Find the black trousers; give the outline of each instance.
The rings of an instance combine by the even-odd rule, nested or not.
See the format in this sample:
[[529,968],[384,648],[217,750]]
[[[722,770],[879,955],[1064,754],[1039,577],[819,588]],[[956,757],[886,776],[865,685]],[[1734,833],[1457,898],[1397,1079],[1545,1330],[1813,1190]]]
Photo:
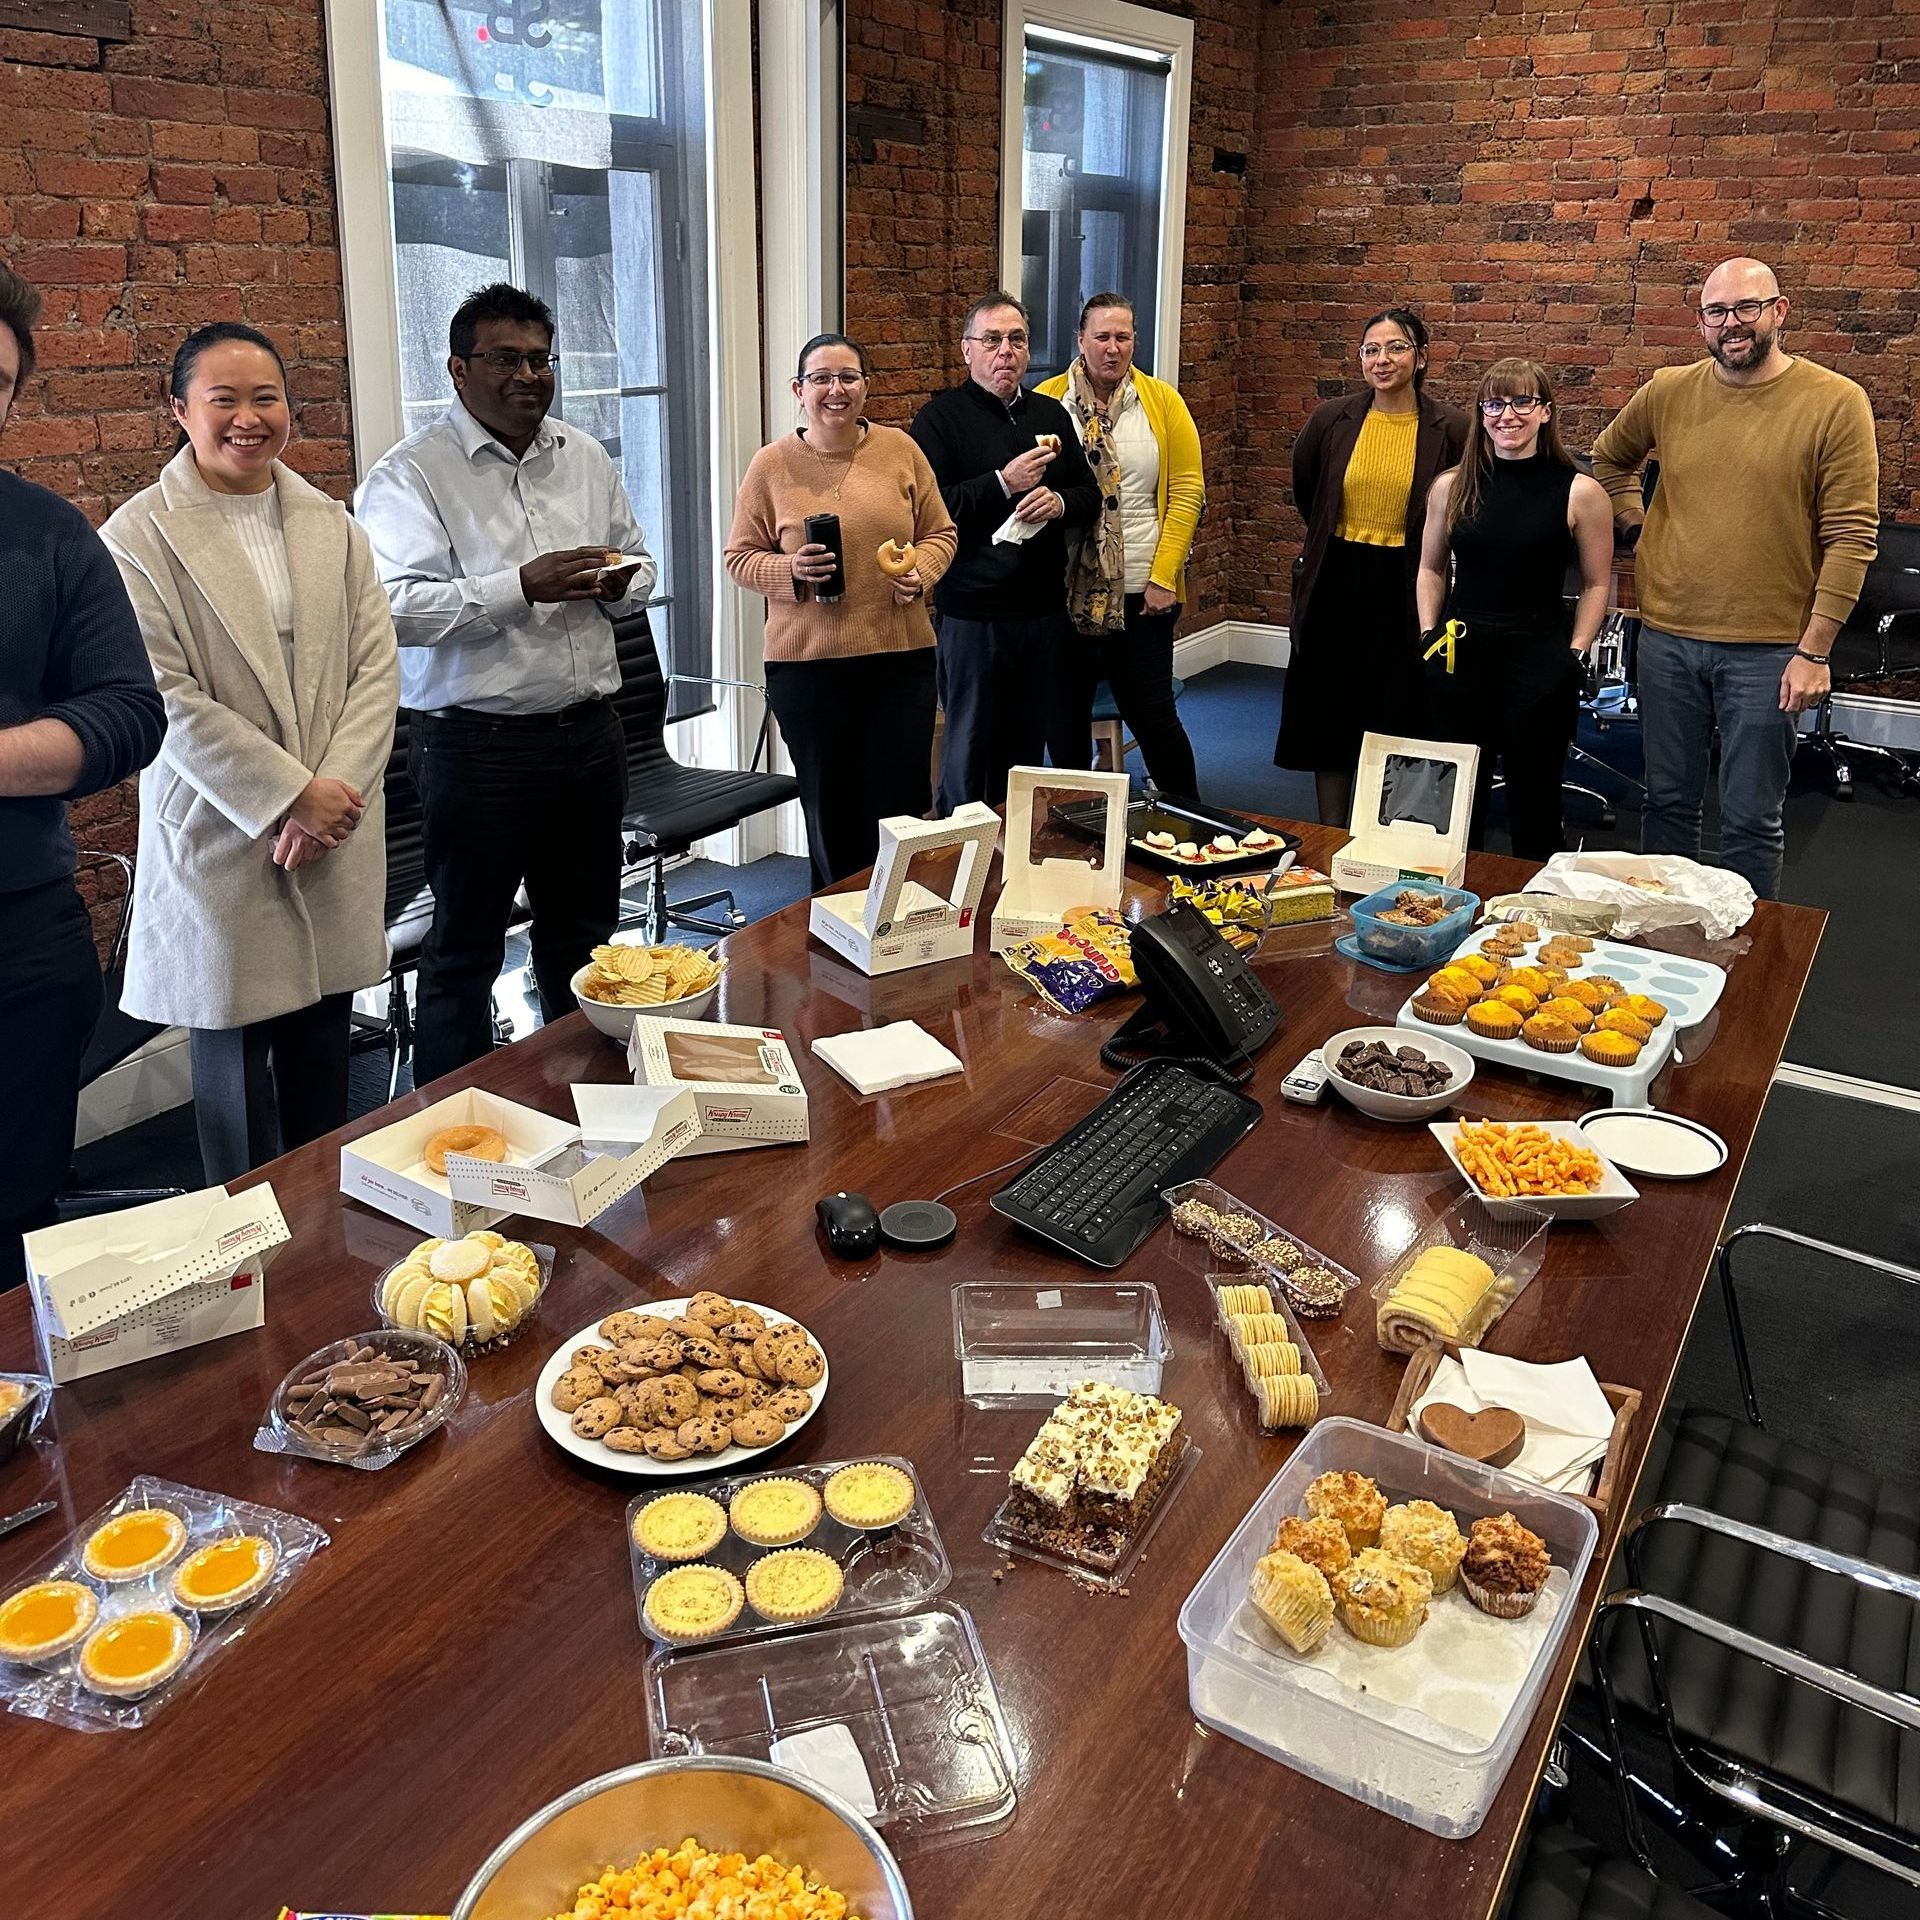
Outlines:
[[21,1234],[51,1223],[72,1155],[81,1062],[102,1010],[103,990],[88,914],[70,877],[0,895],[0,1108],[0,1291],[26,1278]]
[[1179,718],[1173,688],[1174,633],[1181,608],[1177,605],[1158,615],[1146,612],[1144,595],[1127,595],[1125,601],[1126,622],[1122,631],[1094,636],[1075,633],[1058,651],[1056,670],[1050,682],[1047,721],[1047,751],[1055,767],[1092,767],[1091,710],[1100,679],[1107,681],[1124,724],[1137,742],[1154,787],[1171,796],[1198,798],[1194,748]]
[[925,816],[931,804],[931,750],[936,698],[934,650],[922,649],[819,661],[770,661],[764,664],[768,697],[795,767],[808,834],[813,885],[815,891],[872,865],[878,849],[878,820],[895,815]]
[[1004,802],[1008,769],[1015,764],[1040,764],[1045,750],[1047,693],[1059,650],[1076,639],[1064,613],[1037,618],[983,621],[942,614],[937,623],[937,668],[939,697],[945,720],[937,806],[944,816],[966,801]]
[[454,710],[410,715],[409,766],[423,803],[423,854],[435,912],[422,951],[416,1016],[415,1081],[421,1086],[488,1052],[493,1044],[491,998],[517,893],[524,883],[532,909],[531,962],[546,1019],[575,1010],[569,980],[619,923],[623,820],[628,792],[625,743],[611,703],[597,699],[549,716],[490,716]]
[[221,1185],[344,1124],[348,1113],[348,1076],[352,994],[340,993],[281,1016],[230,1029],[193,1029],[189,1037],[197,1131],[207,1183]]

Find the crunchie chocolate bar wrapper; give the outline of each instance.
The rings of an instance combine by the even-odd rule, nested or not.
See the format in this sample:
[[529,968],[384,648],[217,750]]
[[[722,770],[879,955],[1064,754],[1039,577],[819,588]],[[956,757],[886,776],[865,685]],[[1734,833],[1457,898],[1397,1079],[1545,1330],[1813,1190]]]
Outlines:
[[1058,932],[1008,946],[1001,955],[1004,962],[1051,1004],[1064,1013],[1077,1013],[1101,1000],[1138,987],[1131,959],[1130,929],[1120,914],[1098,909],[1071,917]]

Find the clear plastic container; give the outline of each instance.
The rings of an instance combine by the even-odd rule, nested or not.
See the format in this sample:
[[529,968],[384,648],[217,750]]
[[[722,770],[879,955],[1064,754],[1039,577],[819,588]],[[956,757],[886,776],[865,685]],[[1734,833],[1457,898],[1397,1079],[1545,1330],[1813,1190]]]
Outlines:
[[14,1372],[0,1372],[0,1464],[4,1464],[37,1429],[44,1418],[51,1400],[52,1382],[44,1375]]
[[1411,1354],[1430,1338],[1445,1337],[1462,1346],[1478,1347],[1496,1322],[1538,1274],[1543,1261],[1551,1218],[1544,1212],[1514,1202],[1494,1210],[1470,1193],[1453,1204],[1396,1259],[1371,1290],[1377,1312],[1417,1258],[1430,1247],[1450,1246],[1476,1255],[1491,1267],[1495,1277],[1458,1332],[1431,1330],[1419,1338],[1379,1335],[1384,1351]]
[[[952,1581],[951,1565],[927,1499],[909,1460],[897,1456],[865,1455],[854,1459],[815,1463],[774,1473],[735,1476],[682,1490],[706,1495],[726,1508],[740,1489],[767,1478],[800,1480],[820,1490],[838,1468],[873,1461],[894,1466],[914,1480],[915,1505],[907,1517],[892,1527],[865,1531],[844,1526],[824,1510],[811,1533],[786,1545],[824,1551],[840,1565],[845,1583],[839,1601],[823,1619],[839,1622],[870,1615],[897,1613],[922,1605],[942,1592]],[[627,1540],[642,1634],[659,1641],[645,1614],[645,1596],[654,1581],[677,1564],[646,1554],[637,1544],[634,1524],[642,1508],[676,1490],[654,1486],[631,1500],[626,1513]],[[777,1549],[746,1542],[730,1528],[718,1548],[699,1557],[701,1564],[725,1567],[744,1582],[752,1564]],[[725,1640],[799,1631],[794,1624],[764,1620],[748,1605]]]
[[[1215,1319],[1226,1336],[1236,1365],[1241,1368],[1245,1380],[1244,1352],[1234,1319],[1227,1313],[1220,1299],[1223,1287],[1259,1284],[1272,1304],[1271,1310],[1285,1321],[1290,1342],[1300,1349],[1302,1373],[1314,1380],[1320,1415],[1324,1413],[1335,1393],[1299,1320],[1282,1292],[1262,1279],[1252,1279],[1243,1272],[1209,1273],[1205,1280],[1215,1300]],[[1249,1394],[1257,1411],[1260,1401],[1247,1380]]]
[[1045,1285],[998,1281],[961,1283],[953,1288],[954,1353],[961,1366],[963,1396],[980,1408],[1054,1404],[1079,1382],[1087,1380],[1156,1396],[1172,1349],[1157,1289],[1150,1284],[1106,1282]]
[[[1356,1275],[1271,1221],[1266,1215],[1213,1182],[1203,1178],[1164,1190],[1163,1197],[1173,1211],[1176,1256],[1186,1264],[1203,1263],[1206,1267],[1243,1265],[1285,1295],[1298,1314],[1311,1319],[1335,1319],[1343,1309],[1346,1298],[1360,1283]],[[1215,1226],[1195,1227],[1179,1210],[1186,1201],[1252,1225],[1223,1230]]]
[[[312,1353],[293,1368],[272,1395],[266,1418],[254,1439],[255,1450],[294,1455],[369,1471],[384,1468],[444,1426],[464,1399],[468,1382],[466,1366],[455,1349],[427,1334],[386,1327],[337,1341]],[[419,1422],[384,1444],[375,1444],[361,1451],[355,1443],[330,1444],[303,1432],[287,1404],[292,1390],[317,1373],[363,1356],[369,1348],[376,1357],[408,1361],[415,1370],[438,1373],[443,1383],[437,1403]]]
[[656,1757],[725,1754],[772,1762],[827,1785],[864,1813],[891,1843],[955,1841],[1011,1819],[1016,1803],[1017,1773],[1014,1753],[974,1621],[966,1611],[944,1602],[913,1614],[855,1622],[777,1637],[655,1653],[646,1666],[646,1702],[651,1750]]
[[[1178,1626],[1187,1650],[1191,1710],[1205,1724],[1366,1804],[1445,1838],[1462,1838],[1478,1830],[1515,1756],[1572,1624],[1599,1530],[1593,1514],[1570,1498],[1361,1421],[1336,1416],[1309,1432],[1202,1576],[1181,1609]],[[1427,1498],[1452,1511],[1464,1532],[1485,1515],[1508,1512],[1546,1541],[1555,1567],[1540,1601],[1523,1621],[1481,1615],[1459,1588],[1435,1599],[1429,1620],[1409,1646],[1391,1650],[1360,1646],[1338,1627],[1313,1655],[1296,1656],[1262,1621],[1246,1599],[1249,1579],[1282,1516],[1303,1513],[1306,1487],[1320,1472],[1351,1470],[1373,1477],[1391,1502]],[[1466,1653],[1464,1669],[1447,1657]]]
[[[470,1325],[463,1338],[454,1344],[461,1355],[470,1358],[504,1348],[533,1325],[550,1282],[557,1255],[553,1245],[523,1242],[534,1255],[538,1266],[538,1291],[533,1302],[512,1325],[484,1341],[477,1338]],[[389,1314],[383,1302],[388,1279],[410,1254],[385,1269],[375,1281],[372,1291],[372,1304],[383,1325],[401,1331],[420,1332],[424,1329],[405,1328]]]
[[[1351,907],[1355,946],[1360,957],[1393,967],[1409,970],[1440,965],[1468,935],[1481,903],[1476,893],[1431,883],[1397,882],[1357,900]],[[1428,926],[1411,926],[1380,920],[1379,914],[1393,908],[1399,895],[1410,890],[1443,897],[1450,907],[1445,917]]]

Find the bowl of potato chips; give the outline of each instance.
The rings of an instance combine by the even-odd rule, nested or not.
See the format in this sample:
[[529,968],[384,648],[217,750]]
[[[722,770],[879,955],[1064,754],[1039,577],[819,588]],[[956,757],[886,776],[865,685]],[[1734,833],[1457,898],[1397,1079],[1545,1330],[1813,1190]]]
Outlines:
[[635,1018],[645,1015],[690,1019],[705,1017],[715,1003],[726,962],[716,952],[689,947],[615,944],[594,947],[590,962],[573,976],[571,986],[580,1007],[594,1028],[624,1044],[630,1037]]

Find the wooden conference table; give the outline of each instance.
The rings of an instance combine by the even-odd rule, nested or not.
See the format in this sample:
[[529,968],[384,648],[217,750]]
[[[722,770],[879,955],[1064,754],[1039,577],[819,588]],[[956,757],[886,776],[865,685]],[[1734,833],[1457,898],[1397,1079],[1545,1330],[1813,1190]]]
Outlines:
[[[947,1598],[975,1616],[1019,1758],[1019,1808],[1011,1827],[902,1860],[922,1920],[1148,1914],[1190,1920],[1397,1911],[1478,1920],[1497,1903],[1582,1635],[1577,1631],[1502,1792],[1476,1837],[1447,1843],[1367,1808],[1196,1725],[1175,1616],[1200,1572],[1289,1453],[1289,1439],[1262,1437],[1209,1318],[1207,1292],[1160,1232],[1123,1269],[1160,1287],[1176,1350],[1163,1383],[1204,1451],[1123,1596],[1085,1592],[1061,1573],[1023,1560],[1009,1574],[978,1538],[1038,1415],[972,1409],[959,1397],[948,1289],[963,1278],[1096,1277],[1013,1230],[986,1208],[997,1178],[957,1196],[961,1231],[944,1250],[848,1265],[831,1258],[813,1223],[816,1196],[846,1186],[885,1202],[929,1195],[1058,1134],[1112,1083],[1096,1054],[1117,1015],[1052,1016],[988,954],[870,982],[808,942],[803,904],[734,936],[720,1018],[784,1029],[810,1085],[812,1142],[672,1163],[589,1231],[539,1228],[561,1251],[537,1329],[473,1366],[470,1396],[450,1429],[387,1471],[367,1475],[254,1452],[250,1441],[276,1382],[312,1348],[368,1325],[371,1278],[417,1236],[338,1194],[338,1135],[267,1168],[294,1235],[267,1278],[267,1328],[61,1389],[38,1457],[0,1472],[0,1507],[54,1494],[70,1527],[141,1471],[301,1512],[333,1536],[288,1595],[146,1731],[91,1735],[0,1717],[0,1909],[265,1920],[279,1907],[445,1913],[491,1846],[545,1801],[593,1774],[647,1757],[642,1658],[621,1515],[634,1485],[581,1468],[541,1434],[530,1402],[537,1371],[561,1338],[614,1309],[707,1285],[776,1304],[807,1322],[830,1354],[833,1386],[816,1419],[773,1462],[900,1452],[915,1460],[956,1567]],[[1814,911],[1761,906],[1718,1013],[1656,1096],[1725,1137],[1729,1164],[1694,1184],[1645,1183],[1640,1203],[1600,1223],[1556,1227],[1542,1274],[1494,1330],[1492,1348],[1539,1360],[1586,1354],[1598,1375],[1646,1395],[1632,1468],[1664,1401],[1823,923]],[[1336,1100],[1316,1109],[1282,1103],[1277,1082],[1302,1053],[1342,1027],[1390,1017],[1410,984],[1326,953],[1260,967],[1287,1016],[1254,1081],[1266,1116],[1215,1177],[1369,1281],[1459,1190],[1426,1130],[1374,1124]],[[806,1051],[816,1035],[916,1018],[966,1062],[965,1079],[862,1100]],[[623,1055],[575,1015],[459,1076],[571,1119],[570,1083],[622,1076]],[[1405,1363],[1378,1351],[1365,1293],[1314,1335],[1343,1412],[1385,1418]],[[1472,1105],[1513,1117],[1571,1116],[1594,1103],[1574,1089],[1484,1070]],[[0,1366],[33,1365],[25,1294],[0,1299]],[[0,1592],[54,1543],[51,1519],[0,1542]],[[1477,856],[1467,882],[1484,895],[1517,887],[1527,868]],[[1303,858],[1325,866],[1333,836],[1308,828]]]

